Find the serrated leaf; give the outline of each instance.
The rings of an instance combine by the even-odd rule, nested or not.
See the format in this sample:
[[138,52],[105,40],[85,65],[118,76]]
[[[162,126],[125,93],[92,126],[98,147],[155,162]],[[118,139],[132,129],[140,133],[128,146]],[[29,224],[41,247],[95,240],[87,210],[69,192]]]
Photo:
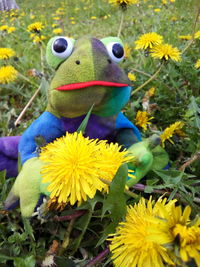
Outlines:
[[21,258],[15,258],[14,262],[14,266],[17,267],[35,267],[36,261],[34,256],[32,255],[27,257]]
[[100,246],[108,237],[108,235],[114,233],[116,228],[118,224],[118,222],[116,221],[111,222],[109,225],[106,226],[103,232],[101,237],[96,245],[96,247]]
[[176,170],[161,170],[157,171],[155,169],[154,171],[158,176],[162,178],[163,181],[167,184],[175,184],[175,185],[179,183],[180,182],[182,178],[184,173],[180,171]]
[[113,221],[118,222],[123,218],[126,212],[126,198],[124,192],[126,181],[128,174],[128,168],[126,164],[123,164],[118,170],[109,188],[109,193],[105,199],[104,199],[102,211],[102,218],[106,212],[110,212],[110,216]]

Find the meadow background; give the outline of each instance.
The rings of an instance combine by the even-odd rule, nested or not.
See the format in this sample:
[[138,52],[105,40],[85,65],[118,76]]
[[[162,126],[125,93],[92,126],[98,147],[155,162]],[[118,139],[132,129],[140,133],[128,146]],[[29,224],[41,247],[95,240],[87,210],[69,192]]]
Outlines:
[[[194,66],[200,57],[200,37],[187,40],[181,36],[190,35],[194,37],[195,32],[200,31],[200,17],[198,16],[199,0],[183,0],[169,1],[154,0],[150,1],[140,0],[139,4],[128,7],[124,14],[124,19],[120,36],[127,48],[126,57],[121,65],[127,73],[134,73],[133,90],[139,87],[154,75],[160,66],[160,60],[154,59],[140,50],[135,49],[135,41],[143,34],[150,32],[155,32],[163,36],[165,42],[179,49],[182,53],[180,62],[167,61],[153,80],[132,95],[131,99],[124,111],[128,118],[134,123],[138,109],[143,111],[144,96],[149,89],[155,87],[155,93],[149,98],[150,114],[153,118],[146,131],[141,127],[142,137],[148,137],[154,133],[161,133],[173,123],[180,121],[184,123],[181,134],[172,136],[173,144],[167,140],[164,146],[170,157],[170,169],[162,173],[156,173],[150,172],[142,183],[144,187],[140,188],[140,194],[147,197],[151,194],[157,197],[165,193],[169,199],[178,198],[182,205],[189,204],[192,208],[193,216],[200,212],[200,160],[200,69]],[[18,77],[14,82],[6,84],[0,84],[0,136],[19,135],[46,109],[46,92],[54,72],[47,64],[45,58],[45,48],[48,41],[54,35],[65,35],[77,39],[84,35],[100,38],[118,35],[122,11],[118,7],[111,5],[105,0],[90,0],[80,1],[76,0],[38,1],[18,0],[19,10],[0,13],[0,46],[11,48],[15,51],[15,56],[5,61],[0,60],[0,67],[6,63],[12,65],[18,72]],[[1,210],[0,217],[0,266],[34,266],[42,262],[50,246],[55,238],[60,243],[64,239],[67,222],[50,222],[42,226],[35,218],[30,224],[26,222],[24,231],[22,220],[18,211],[8,214]],[[106,218],[100,222],[94,219],[90,226],[90,230],[84,229],[84,237],[77,243],[71,242],[67,250],[61,253],[57,258],[57,266],[73,266],[74,262],[84,267],[90,257],[98,255],[105,246],[104,242],[95,247],[106,224]],[[40,92],[26,112],[19,125],[15,128],[14,123],[24,107],[39,86]],[[3,189],[0,195],[2,205],[14,179],[6,180],[2,173],[0,183]],[[41,22],[45,26],[38,35],[34,36],[26,29],[33,22]],[[75,237],[79,236],[79,231],[87,218],[83,218],[83,223],[80,219]],[[1,28],[5,25],[15,28],[10,33]],[[98,266],[113,266],[109,261],[104,260]],[[100,216],[97,210],[93,218]]]

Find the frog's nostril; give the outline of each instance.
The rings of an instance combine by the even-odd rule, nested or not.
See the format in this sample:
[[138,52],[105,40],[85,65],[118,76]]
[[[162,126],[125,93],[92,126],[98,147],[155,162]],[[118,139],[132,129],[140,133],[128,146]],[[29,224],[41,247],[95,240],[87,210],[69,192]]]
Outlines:
[[74,62],[78,65],[81,63],[79,62],[81,61],[77,60]]
[[108,63],[111,64],[112,63],[111,59],[107,59]]

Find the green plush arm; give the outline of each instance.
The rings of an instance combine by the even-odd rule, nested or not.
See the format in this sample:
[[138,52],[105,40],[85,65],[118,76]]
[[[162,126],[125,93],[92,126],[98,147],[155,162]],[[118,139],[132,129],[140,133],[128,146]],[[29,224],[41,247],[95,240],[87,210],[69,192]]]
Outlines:
[[23,217],[30,217],[34,211],[41,194],[49,195],[49,193],[46,188],[47,188],[47,184],[42,184],[41,181],[41,176],[40,172],[43,164],[39,158],[35,157],[26,161],[17,177],[15,182],[5,202],[5,208],[8,209],[19,199],[21,212]]
[[[136,178],[131,178],[126,182],[129,187],[134,185],[135,184],[141,179],[151,170],[157,165],[155,164],[158,159],[155,152],[153,151],[159,152],[157,148],[160,143],[160,139],[157,135],[153,135],[144,141],[136,143],[129,147],[128,151],[129,150],[131,154],[135,157],[134,161],[128,164],[130,169],[134,171],[134,176],[135,174]],[[164,155],[162,162],[159,162],[159,166],[157,166],[158,170],[163,168],[167,165],[168,161],[168,157],[166,152],[160,147],[159,150],[161,150],[161,154]]]

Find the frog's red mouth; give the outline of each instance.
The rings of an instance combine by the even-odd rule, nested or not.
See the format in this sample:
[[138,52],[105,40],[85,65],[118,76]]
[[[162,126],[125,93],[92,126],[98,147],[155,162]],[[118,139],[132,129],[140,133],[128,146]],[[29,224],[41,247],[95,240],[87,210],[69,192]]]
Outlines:
[[80,89],[93,86],[100,86],[117,87],[124,87],[129,85],[124,83],[119,83],[103,81],[86,81],[88,82],[84,82],[69,84],[60,86],[57,88],[55,89],[58,90],[62,91],[69,90],[73,90]]

